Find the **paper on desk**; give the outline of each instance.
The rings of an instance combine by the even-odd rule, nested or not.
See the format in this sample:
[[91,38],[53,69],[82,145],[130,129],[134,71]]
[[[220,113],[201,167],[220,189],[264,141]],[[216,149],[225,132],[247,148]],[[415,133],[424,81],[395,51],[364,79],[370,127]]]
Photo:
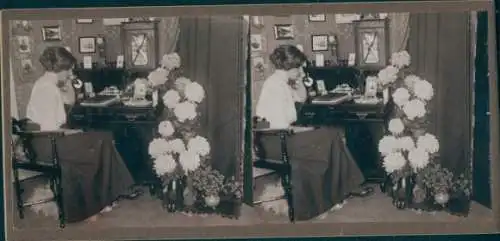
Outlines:
[[81,133],[84,131],[77,129],[64,129],[63,131],[65,135],[69,135]]
[[313,127],[296,126],[292,126],[291,129],[295,133],[305,132],[315,130],[315,128]]

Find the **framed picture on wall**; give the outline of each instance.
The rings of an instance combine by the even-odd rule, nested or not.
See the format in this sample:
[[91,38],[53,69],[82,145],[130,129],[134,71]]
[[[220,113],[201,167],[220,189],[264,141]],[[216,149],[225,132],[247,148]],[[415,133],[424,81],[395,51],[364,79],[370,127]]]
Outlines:
[[96,51],[96,38],[94,37],[80,37],[79,40],[79,52],[82,53],[95,53]]
[[158,48],[158,21],[152,21],[150,22],[136,22],[124,23],[122,26],[122,41],[125,55],[124,56],[124,61],[127,68],[130,69],[140,71],[149,71],[155,68],[159,59],[157,50]]
[[46,26],[42,27],[42,37],[44,41],[59,41],[62,39],[61,30],[59,26]]
[[262,51],[263,49],[263,42],[262,35],[258,34],[252,34],[251,36],[250,43],[252,52],[253,51]]
[[329,36],[325,34],[320,34],[322,35],[312,35],[311,38],[312,51],[327,51],[328,49],[328,40]]
[[31,44],[30,37],[28,36],[17,36],[18,47],[19,53],[30,53],[31,51]]
[[326,20],[326,15],[324,14],[312,14],[308,15],[308,18],[309,22],[325,22]]
[[368,69],[378,70],[386,66],[389,58],[389,40],[387,36],[388,32],[388,23],[387,19],[372,19],[368,20],[360,20],[354,22],[355,41],[356,51],[356,65],[361,68]]
[[275,39],[278,40],[287,40],[294,39],[294,32],[293,25],[291,24],[278,24],[274,26]]
[[78,19],[77,18],[76,23],[81,24],[90,24],[94,22],[94,20],[92,19]]

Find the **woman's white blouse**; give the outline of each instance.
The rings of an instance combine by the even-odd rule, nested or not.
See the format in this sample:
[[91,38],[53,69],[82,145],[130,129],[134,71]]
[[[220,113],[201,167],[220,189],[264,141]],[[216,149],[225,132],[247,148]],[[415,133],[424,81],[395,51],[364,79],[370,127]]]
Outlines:
[[59,129],[66,121],[66,115],[62,96],[57,84],[58,79],[55,73],[46,72],[45,74],[36,81],[33,87],[27,109],[26,117],[32,121],[40,125],[41,131],[51,131]]
[[297,115],[295,107],[295,101],[292,88],[288,84],[288,76],[286,72],[281,70],[276,70],[271,76],[266,79],[263,85],[259,99],[256,108],[256,114],[258,117],[265,118],[270,124],[270,128],[281,129],[290,127],[291,124],[297,120]]

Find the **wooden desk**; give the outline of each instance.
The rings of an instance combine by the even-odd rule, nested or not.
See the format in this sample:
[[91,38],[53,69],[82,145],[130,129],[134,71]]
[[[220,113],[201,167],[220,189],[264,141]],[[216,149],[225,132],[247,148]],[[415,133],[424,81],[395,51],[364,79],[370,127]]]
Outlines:
[[129,107],[120,103],[105,107],[87,107],[79,105],[74,106],[69,115],[69,123],[71,127],[87,130],[97,130],[110,131],[114,133],[116,146],[134,178],[137,184],[150,184],[155,183],[156,177],[153,171],[148,151],[149,142],[156,136],[162,110],[163,106],[157,106],[157,108],[149,107]]

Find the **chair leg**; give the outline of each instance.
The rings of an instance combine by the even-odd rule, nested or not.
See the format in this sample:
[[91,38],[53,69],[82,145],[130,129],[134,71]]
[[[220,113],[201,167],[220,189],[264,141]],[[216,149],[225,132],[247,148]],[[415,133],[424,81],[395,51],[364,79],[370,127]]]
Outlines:
[[19,174],[18,169],[14,168],[13,170],[14,180],[14,189],[16,197],[17,202],[16,203],[17,208],[18,210],[19,216],[22,220],[24,217],[24,208],[22,196],[22,191],[20,182],[19,178]]
[[284,189],[286,198],[288,205],[288,214],[290,222],[294,223],[295,221],[295,216],[294,203],[292,191],[292,187],[290,177],[291,176],[287,173],[285,173],[282,177],[282,185]]
[[60,228],[64,228],[65,226],[65,216],[63,200],[62,186],[60,177],[58,177],[53,179],[54,185],[54,195],[56,203],[58,207],[59,224]]

